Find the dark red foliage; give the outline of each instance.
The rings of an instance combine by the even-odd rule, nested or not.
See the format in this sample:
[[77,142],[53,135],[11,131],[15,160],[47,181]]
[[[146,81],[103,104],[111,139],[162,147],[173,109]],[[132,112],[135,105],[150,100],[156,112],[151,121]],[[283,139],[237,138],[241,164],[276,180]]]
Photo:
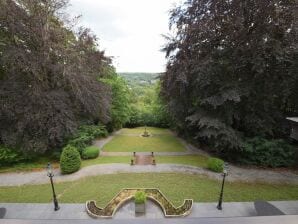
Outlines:
[[105,56],[103,52],[98,50],[95,36],[87,29],[82,28],[76,33],[68,27],[66,22],[61,19],[63,14],[61,10],[66,7],[68,1],[62,0],[44,0],[40,1],[30,0],[0,0],[0,132],[0,143],[27,151],[33,151],[42,153],[50,149],[57,148],[64,144],[66,138],[73,133],[81,122],[90,122],[99,121],[106,124],[110,119],[109,114],[111,93],[111,89],[97,79],[104,76],[103,72],[105,67],[110,66],[111,59]]

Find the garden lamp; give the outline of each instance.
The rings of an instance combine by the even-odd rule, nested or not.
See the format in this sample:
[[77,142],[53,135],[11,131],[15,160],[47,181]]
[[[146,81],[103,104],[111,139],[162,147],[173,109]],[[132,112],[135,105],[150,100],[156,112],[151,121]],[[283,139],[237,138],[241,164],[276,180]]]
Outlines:
[[52,167],[50,163],[48,163],[47,168],[47,175],[50,179],[51,184],[52,188],[53,195],[54,211],[56,211],[60,209],[59,204],[58,206],[58,202],[57,200],[54,186],[53,179],[54,176]]
[[229,170],[228,163],[224,163],[223,171],[222,175],[223,177],[221,189],[219,200],[217,207],[218,210],[222,210],[223,193],[224,189],[225,179],[228,174],[228,168]]

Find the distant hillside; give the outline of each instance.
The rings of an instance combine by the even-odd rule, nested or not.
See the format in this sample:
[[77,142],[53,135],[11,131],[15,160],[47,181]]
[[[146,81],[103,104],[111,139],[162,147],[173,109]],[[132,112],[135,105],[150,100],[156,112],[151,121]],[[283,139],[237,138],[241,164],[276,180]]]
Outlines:
[[130,86],[139,85],[144,85],[142,86],[150,85],[156,83],[156,82],[159,78],[160,73],[117,73],[121,76],[126,79],[128,83]]

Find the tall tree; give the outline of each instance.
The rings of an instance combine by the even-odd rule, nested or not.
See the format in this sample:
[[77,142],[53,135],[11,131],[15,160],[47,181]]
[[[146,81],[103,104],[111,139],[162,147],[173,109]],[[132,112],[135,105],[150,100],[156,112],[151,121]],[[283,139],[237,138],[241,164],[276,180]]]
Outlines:
[[109,85],[112,91],[111,115],[111,120],[108,124],[107,126],[109,130],[110,131],[121,128],[129,121],[131,110],[130,100],[131,94],[130,90],[128,87],[127,83],[124,79],[123,77],[117,75],[114,68],[110,67],[106,67],[107,73],[106,71],[107,76],[104,78],[100,78],[99,80]]
[[178,127],[200,141],[204,141],[216,146],[216,148],[223,151],[241,148],[241,141],[243,136],[249,136],[260,135],[268,137],[276,137],[283,134],[280,125],[286,114],[288,105],[298,105],[293,96],[297,88],[298,75],[297,70],[297,32],[294,28],[294,10],[295,2],[290,0],[281,1],[273,0],[188,0],[182,5],[171,11],[170,25],[176,32],[174,37],[168,37],[168,43],[165,48],[168,60],[167,70],[162,80],[162,91],[171,113],[176,121]]
[[0,143],[27,151],[44,152],[49,149],[60,147],[68,136],[74,133],[81,121],[100,121],[104,123],[109,122],[110,94],[110,88],[96,80],[98,76],[103,76],[104,66],[110,66],[111,59],[105,56],[103,52],[98,50],[96,37],[87,29],[81,28],[75,33],[62,18],[64,14],[63,9],[67,6],[68,0],[0,0],[0,105]]

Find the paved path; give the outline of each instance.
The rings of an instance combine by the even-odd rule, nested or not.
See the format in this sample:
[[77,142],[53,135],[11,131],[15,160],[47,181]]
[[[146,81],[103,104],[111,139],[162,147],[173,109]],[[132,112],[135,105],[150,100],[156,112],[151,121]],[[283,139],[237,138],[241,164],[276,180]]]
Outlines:
[[[205,175],[213,179],[221,180],[221,174],[215,173],[203,168],[185,165],[171,164],[146,165],[144,166],[133,166],[126,164],[102,164],[100,165],[94,165],[82,168],[78,172],[67,175],[62,175],[59,170],[55,170],[55,181],[60,182],[77,180],[89,176],[96,176],[105,174],[126,173],[179,173],[194,174]],[[232,165],[227,181],[244,181],[253,182],[257,181],[260,182],[298,184],[298,175],[284,172],[280,173],[263,170],[245,170],[245,175],[243,175],[243,169],[234,167]],[[39,171],[37,172],[15,173],[8,173],[0,174],[0,186],[14,186],[27,184],[31,185],[36,184],[48,183],[48,178],[46,175],[45,171]],[[264,179],[264,175],[269,178]]]
[[124,220],[118,219],[102,220],[104,219],[98,220],[78,220],[70,219],[66,220],[52,219],[45,220],[37,219],[24,220],[20,219],[10,219],[0,220],[0,224],[96,224],[100,223],[105,224],[153,224],[151,223],[158,224],[169,224],[167,223],[176,224],[240,224],[238,223],[245,224],[297,224],[298,215],[291,216],[268,216],[246,217],[210,218],[199,218],[185,219],[171,218],[170,220],[166,219],[134,219],[132,220],[128,219]]
[[[74,174],[66,175],[61,175],[59,170],[55,170],[56,175],[55,180],[59,182],[77,180],[85,177],[105,174],[124,173],[146,173],[151,172],[155,173],[172,172],[194,174],[202,174],[214,179],[221,179],[221,175],[202,168],[184,165],[172,164],[159,164],[155,166],[151,165],[141,166],[131,166],[127,164],[120,164],[109,164],[95,165],[83,168]],[[242,168],[230,165],[230,170],[228,178],[228,181],[241,181],[256,182],[279,183],[298,184],[298,174],[287,171],[277,171],[257,169],[252,169]],[[4,173],[0,174],[0,186],[14,186],[28,184],[38,184],[47,183],[48,179],[44,171],[38,171],[36,172],[12,173]],[[207,155],[204,151],[198,149],[184,141],[183,139],[179,138],[182,143],[186,146],[187,150],[186,152],[155,152],[154,156],[172,156],[189,155],[200,154]],[[104,139],[96,140],[93,144],[101,148],[108,142],[113,139],[114,136],[120,133],[119,131],[114,133],[110,136]],[[132,152],[101,152],[101,156],[132,156]],[[151,155],[151,152],[137,152],[137,155]]]
[[[53,203],[46,204],[30,203],[0,203],[0,207],[5,207],[6,209],[5,219],[36,219],[43,220],[47,219],[66,220],[72,219],[83,220],[92,220],[85,210],[85,204],[60,204],[60,210],[56,212],[53,209]],[[213,202],[214,203],[194,203],[192,210],[190,215],[186,216],[183,220],[198,218],[209,218],[250,217],[258,216],[257,215],[253,202],[237,202],[223,203],[223,210],[217,210],[216,207],[217,203]],[[115,214],[113,220],[131,220],[151,219],[155,224],[155,221],[160,219],[170,221],[173,219],[165,218],[160,208],[155,204],[149,200],[146,203],[146,214],[135,217],[135,209],[133,201],[124,204]],[[270,203],[282,211],[285,215],[298,215],[298,201],[274,201]],[[106,219],[97,219],[97,221],[104,220],[108,220]]]

